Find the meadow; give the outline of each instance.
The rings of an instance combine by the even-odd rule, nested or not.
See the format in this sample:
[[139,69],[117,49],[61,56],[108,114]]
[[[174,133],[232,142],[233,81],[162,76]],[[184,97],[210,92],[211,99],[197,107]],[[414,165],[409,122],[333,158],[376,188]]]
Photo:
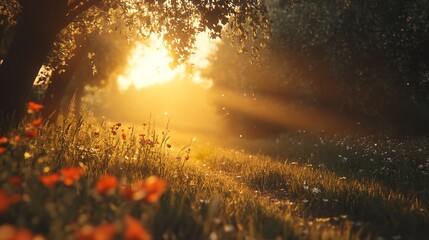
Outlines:
[[77,117],[70,114],[54,124],[38,119],[39,104],[29,105],[29,115],[19,128],[0,139],[0,239],[235,239],[425,239],[429,234],[429,152],[427,139],[397,139],[375,136],[330,136],[299,131],[285,134],[274,140],[255,141],[244,146],[231,147],[211,146],[175,145],[174,136],[169,136],[169,128],[159,131],[150,122],[137,126],[127,126],[91,116]]

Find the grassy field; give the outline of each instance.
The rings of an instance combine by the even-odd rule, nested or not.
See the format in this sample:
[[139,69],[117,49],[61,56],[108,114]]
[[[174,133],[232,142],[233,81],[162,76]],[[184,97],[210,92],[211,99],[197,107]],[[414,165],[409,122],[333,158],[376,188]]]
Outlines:
[[213,146],[174,146],[167,129],[158,133],[150,124],[130,127],[89,117],[79,118],[69,116],[54,126],[41,126],[35,116],[30,116],[20,129],[1,139],[0,165],[2,169],[0,177],[0,239],[120,239],[354,239],[425,239],[429,234],[429,152],[427,139],[397,140],[372,136],[364,137],[317,136],[302,132],[284,135],[275,140],[256,141],[233,149]]

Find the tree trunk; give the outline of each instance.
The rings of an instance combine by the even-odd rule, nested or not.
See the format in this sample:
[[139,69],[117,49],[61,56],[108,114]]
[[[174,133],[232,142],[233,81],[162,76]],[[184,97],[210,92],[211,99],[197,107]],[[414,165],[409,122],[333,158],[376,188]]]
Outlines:
[[42,112],[44,118],[50,120],[50,122],[55,123],[61,110],[61,102],[66,92],[67,87],[68,87],[79,64],[83,57],[84,57],[89,40],[84,39],[81,44],[77,44],[75,55],[70,58],[65,68],[55,71],[51,77],[51,81],[44,96],[43,102],[44,108]]
[[16,32],[6,56],[0,68],[0,117],[3,121],[1,126],[1,130],[6,131],[11,127],[15,126],[25,114],[25,106],[31,91],[33,83],[51,48],[55,39],[56,35],[60,30],[58,25],[65,16],[67,4],[67,0],[43,0],[31,1],[22,1],[22,10],[20,18],[16,27]]

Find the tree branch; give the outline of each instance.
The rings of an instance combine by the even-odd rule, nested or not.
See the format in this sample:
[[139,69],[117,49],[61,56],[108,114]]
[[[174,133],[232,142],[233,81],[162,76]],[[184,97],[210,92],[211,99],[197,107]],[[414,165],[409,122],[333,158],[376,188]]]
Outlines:
[[[83,4],[79,6],[77,6],[68,13],[67,14],[62,24],[60,24],[60,29],[64,28],[68,25],[78,16],[96,4],[102,1],[103,0],[88,0]],[[75,4],[77,5],[81,4],[79,3],[80,4]]]
[[71,12],[72,11],[76,8],[82,3],[84,3],[82,2],[86,0],[76,0],[72,2],[67,8],[67,12]]

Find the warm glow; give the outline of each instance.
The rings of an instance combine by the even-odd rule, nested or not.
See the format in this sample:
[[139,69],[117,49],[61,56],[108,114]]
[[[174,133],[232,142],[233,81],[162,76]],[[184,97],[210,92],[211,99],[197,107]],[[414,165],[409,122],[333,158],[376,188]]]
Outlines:
[[145,88],[156,85],[164,84],[171,81],[179,76],[186,76],[196,84],[206,89],[210,88],[213,85],[211,80],[202,78],[199,69],[209,66],[208,57],[215,49],[216,47],[217,40],[211,40],[208,35],[203,33],[197,36],[195,53],[191,56],[190,63],[194,65],[197,68],[192,76],[187,76],[183,67],[180,67],[173,69],[169,66],[172,61],[171,57],[168,55],[168,51],[164,48],[161,40],[155,37],[151,37],[148,44],[138,44],[135,48],[133,53],[130,58],[126,72],[118,77],[117,83],[120,90],[124,91],[133,86],[137,89]]
[[171,81],[178,71],[178,69],[173,70],[169,67],[169,63],[172,61],[167,52],[163,47],[161,41],[153,37],[152,37],[148,45],[138,44],[136,47],[129,62],[129,66],[127,72],[123,75],[119,76],[118,81],[119,88],[122,90],[126,90],[132,85],[139,89],[154,85],[161,84]]

